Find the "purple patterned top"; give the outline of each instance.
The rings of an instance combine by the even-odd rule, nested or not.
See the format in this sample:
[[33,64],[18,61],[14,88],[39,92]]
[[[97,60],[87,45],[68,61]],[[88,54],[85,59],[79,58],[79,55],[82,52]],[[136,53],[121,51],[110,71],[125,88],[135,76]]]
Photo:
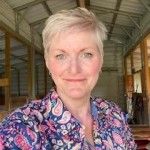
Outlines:
[[[0,150],[6,149],[17,150],[52,150],[85,150],[85,146],[89,150],[93,149],[93,146],[87,145],[87,142],[85,142],[84,126],[74,117],[64,105],[54,90],[51,90],[47,96],[40,100],[33,101],[24,106],[19,108],[7,117],[0,125]],[[114,103],[103,100],[99,98],[91,98],[91,108],[93,119],[93,132],[94,144],[95,150],[135,150],[136,148],[134,141],[129,128],[124,118],[123,114],[120,110]]]

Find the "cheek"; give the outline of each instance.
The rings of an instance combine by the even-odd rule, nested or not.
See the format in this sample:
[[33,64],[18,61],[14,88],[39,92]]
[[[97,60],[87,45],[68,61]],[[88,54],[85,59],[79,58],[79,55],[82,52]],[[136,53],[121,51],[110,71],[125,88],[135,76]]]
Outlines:
[[101,72],[101,68],[102,64],[101,61],[97,60],[98,61],[94,61],[91,66],[92,67],[88,67],[91,68],[90,71],[92,75],[96,75],[100,73]]
[[57,75],[58,76],[61,75],[63,71],[63,69],[62,65],[59,65],[61,64],[54,62],[56,61],[51,60],[53,61],[49,61],[47,66],[49,71],[54,79]]

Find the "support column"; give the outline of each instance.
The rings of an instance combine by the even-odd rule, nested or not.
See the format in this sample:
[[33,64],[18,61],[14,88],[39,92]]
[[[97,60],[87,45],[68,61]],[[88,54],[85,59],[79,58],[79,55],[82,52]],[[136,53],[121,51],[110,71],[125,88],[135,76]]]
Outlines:
[[144,105],[145,103],[144,107],[145,105],[145,111],[146,115],[145,113],[146,121],[145,119],[146,123],[148,123],[150,126],[150,79],[149,74],[148,61],[148,57],[147,42],[145,38],[141,43],[140,46],[141,50],[142,62],[142,74],[143,80],[142,78],[143,83],[142,81],[143,85],[142,84],[143,88],[143,93],[145,98]]
[[29,47],[28,50],[28,93],[29,99],[35,99],[36,95],[35,97],[35,51],[33,47]]
[[5,79],[6,77],[8,81],[8,85],[4,87],[5,93],[5,108],[6,110],[10,110],[11,108],[11,62],[10,64],[11,60],[10,45],[10,34],[6,32],[5,35]]

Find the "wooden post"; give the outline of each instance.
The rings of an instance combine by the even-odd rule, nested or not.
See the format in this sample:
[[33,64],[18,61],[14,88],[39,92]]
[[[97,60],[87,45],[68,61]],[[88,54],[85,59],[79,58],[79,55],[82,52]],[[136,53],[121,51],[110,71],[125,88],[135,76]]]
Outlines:
[[8,85],[4,87],[5,89],[4,88],[5,92],[5,108],[6,110],[10,110],[11,106],[11,63],[10,65],[11,60],[10,45],[10,35],[7,31],[5,34],[5,78],[9,79],[8,80]]
[[125,87],[125,94],[127,94],[127,55],[124,59],[124,75]]
[[142,67],[144,78],[144,82],[145,80],[144,85],[144,90],[145,96],[149,97],[150,95],[149,96],[150,92],[150,79],[149,75],[148,60],[148,54],[147,43],[146,39],[141,42],[141,47],[142,61]]
[[135,91],[134,82],[134,68],[133,55],[133,50],[131,53],[131,76],[132,80],[131,78],[132,82],[131,80],[132,84],[133,90],[132,88],[133,92]]
[[29,99],[35,99],[36,95],[35,97],[35,51],[33,47],[28,47],[28,95]]
[[145,111],[146,115],[145,115],[147,119],[148,117],[148,121],[145,121],[150,124],[150,79],[149,75],[148,60],[148,55],[147,42],[146,38],[141,42],[140,46],[141,50],[142,62],[142,74],[143,80],[142,78],[143,83],[142,81],[143,87],[143,94],[145,97],[146,102],[145,106],[146,108],[145,107],[146,111],[145,109],[146,113]]

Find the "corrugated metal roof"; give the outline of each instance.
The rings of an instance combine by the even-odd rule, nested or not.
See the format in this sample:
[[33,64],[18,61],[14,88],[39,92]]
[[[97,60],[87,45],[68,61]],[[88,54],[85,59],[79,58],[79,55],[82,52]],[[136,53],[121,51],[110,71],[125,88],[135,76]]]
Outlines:
[[4,0],[13,8],[15,8],[26,4],[34,1],[35,0]]
[[[121,38],[117,36],[118,35],[120,34],[120,29],[124,30],[117,25],[122,25],[124,29],[128,31],[130,34],[132,29],[133,31],[133,27],[137,27],[137,26],[142,18],[143,15],[148,11],[147,8],[150,4],[150,0],[97,0],[90,0],[90,4],[87,7],[93,11],[99,18],[101,20],[107,25],[108,30],[110,39],[114,36],[114,35],[117,31],[119,33],[117,34],[115,38]],[[6,0],[7,3],[13,8],[21,13],[23,13],[26,19],[30,23],[35,26],[35,28],[40,34],[41,32],[43,27],[43,23],[49,15],[63,9],[69,9],[77,7],[77,2],[78,0],[35,0]],[[128,35],[123,31],[121,33],[125,35],[122,35],[128,37]],[[111,34],[113,34],[113,35],[111,38]]]
[[[143,18],[144,15],[150,11],[150,0],[85,0],[86,7],[95,13],[99,19],[103,21],[107,28],[108,32],[108,40],[113,41],[113,42],[118,44],[119,43],[126,44],[128,38],[132,40],[133,29],[134,31],[136,27],[140,33],[141,32],[141,28],[140,23]],[[41,34],[45,20],[52,14],[60,10],[65,9],[70,9],[79,6],[79,1],[81,0],[5,0],[8,4],[14,11],[19,12],[38,33]],[[13,55],[14,55],[18,57],[23,56],[21,57],[26,58],[26,48],[21,45],[18,41],[13,40],[11,46],[13,50]],[[3,59],[4,41],[3,36],[4,38],[4,33],[0,31],[0,49],[1,49],[0,53],[1,55],[0,60]],[[18,58],[18,62],[22,59]],[[23,48],[25,52],[21,52],[23,51]],[[37,60],[40,58],[36,58]]]

